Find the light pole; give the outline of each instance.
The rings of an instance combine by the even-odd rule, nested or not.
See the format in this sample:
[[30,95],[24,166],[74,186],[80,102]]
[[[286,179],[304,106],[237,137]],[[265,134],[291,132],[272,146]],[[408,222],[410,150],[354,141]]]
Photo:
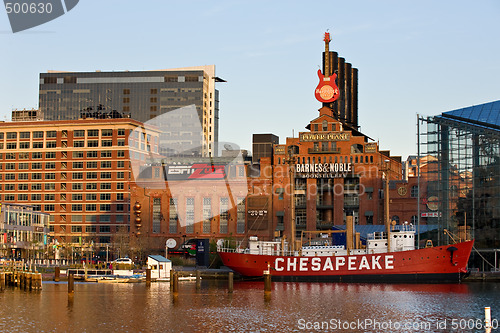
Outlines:
[[389,166],[390,160],[386,159],[385,161],[384,159],[384,171],[383,176],[385,176],[385,182],[384,203],[384,207],[385,215],[384,222],[387,235],[387,248],[389,253],[390,251],[390,231],[391,233],[390,227],[390,223],[389,202]]

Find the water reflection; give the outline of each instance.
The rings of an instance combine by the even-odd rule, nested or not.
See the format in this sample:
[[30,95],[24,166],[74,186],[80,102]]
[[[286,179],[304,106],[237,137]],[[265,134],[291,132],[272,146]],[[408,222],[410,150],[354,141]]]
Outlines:
[[[428,323],[432,326],[424,331],[433,332],[450,332],[452,320],[484,319],[484,306],[492,307],[492,319],[500,306],[499,287],[495,284],[454,284],[436,285],[309,283],[273,283],[272,293],[265,295],[263,282],[234,282],[234,293],[228,293],[226,281],[203,281],[201,288],[198,292],[194,282],[181,282],[178,295],[171,295],[169,283],[153,283],[149,288],[142,284],[76,284],[74,296],[68,296],[66,284],[44,283],[42,292],[27,292],[14,289],[7,289],[0,293],[0,331],[18,332],[35,331],[65,332],[69,331],[172,332],[255,332],[314,331],[313,328],[301,330],[300,323],[344,323],[367,320],[398,323]],[[356,327],[348,332],[388,331]],[[410,333],[424,330],[415,327],[404,330]],[[437,328],[438,322],[447,323],[446,329]]]

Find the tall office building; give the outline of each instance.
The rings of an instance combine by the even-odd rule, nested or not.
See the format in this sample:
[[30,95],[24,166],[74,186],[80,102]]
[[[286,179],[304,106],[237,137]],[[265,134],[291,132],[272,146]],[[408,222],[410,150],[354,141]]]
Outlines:
[[150,71],[94,72],[74,72],[52,71],[40,74],[39,99],[39,106],[45,120],[73,120],[83,118],[113,118],[122,117],[144,122],[185,106],[194,105],[199,119],[179,119],[181,126],[175,126],[161,138],[163,143],[183,142],[190,147],[199,147],[188,152],[177,152],[181,154],[211,156],[217,151],[219,110],[218,90],[215,89],[215,82],[225,82],[215,76],[215,65]]

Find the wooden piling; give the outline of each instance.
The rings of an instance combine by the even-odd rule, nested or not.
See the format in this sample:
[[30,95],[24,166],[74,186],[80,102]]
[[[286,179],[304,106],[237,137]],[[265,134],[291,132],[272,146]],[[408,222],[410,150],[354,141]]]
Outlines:
[[27,277],[27,289],[31,291],[33,290],[33,273],[29,272],[31,273],[26,273]]
[[264,273],[264,290],[266,293],[270,293],[272,289],[271,276],[269,272],[267,271],[265,272]]
[[234,274],[233,272],[229,272],[228,275],[228,292],[231,293],[233,292],[233,278]]
[[60,267],[55,267],[54,278],[54,282],[59,282],[60,280]]
[[68,294],[73,294],[74,292],[74,274],[69,274],[68,277]]
[[179,287],[178,280],[178,274],[179,273],[175,272],[173,278],[173,291],[174,293],[178,293],[178,285]]
[[1,272],[0,275],[0,290],[1,290],[5,289],[6,285],[6,276],[5,272]]
[[174,278],[175,271],[171,269],[170,272],[170,287],[173,288]]
[[196,290],[200,290],[201,288],[201,274],[200,270],[196,270]]
[[146,285],[149,286],[151,285],[151,268],[147,268],[146,271]]

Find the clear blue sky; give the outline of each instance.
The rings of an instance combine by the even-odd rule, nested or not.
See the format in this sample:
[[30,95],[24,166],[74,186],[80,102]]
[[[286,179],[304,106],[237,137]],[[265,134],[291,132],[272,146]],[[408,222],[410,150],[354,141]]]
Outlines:
[[324,47],[321,36],[329,28],[333,39],[331,47],[359,70],[359,121],[362,132],[379,141],[381,149],[390,149],[394,155],[405,156],[416,153],[416,114],[430,115],[500,99],[500,1],[483,1],[198,1],[82,0],[74,9],[53,21],[24,32],[12,34],[5,10],[0,8],[0,42],[2,46],[0,66],[0,120],[9,119],[12,108],[38,107],[38,75],[50,69],[76,71],[148,70],[214,64],[218,75],[229,82],[217,84],[220,91],[220,140],[238,143],[242,148],[251,149],[251,134],[256,133],[275,133],[282,142],[294,132],[303,131],[309,121],[317,116],[320,103],[313,98],[317,80],[316,74]]

